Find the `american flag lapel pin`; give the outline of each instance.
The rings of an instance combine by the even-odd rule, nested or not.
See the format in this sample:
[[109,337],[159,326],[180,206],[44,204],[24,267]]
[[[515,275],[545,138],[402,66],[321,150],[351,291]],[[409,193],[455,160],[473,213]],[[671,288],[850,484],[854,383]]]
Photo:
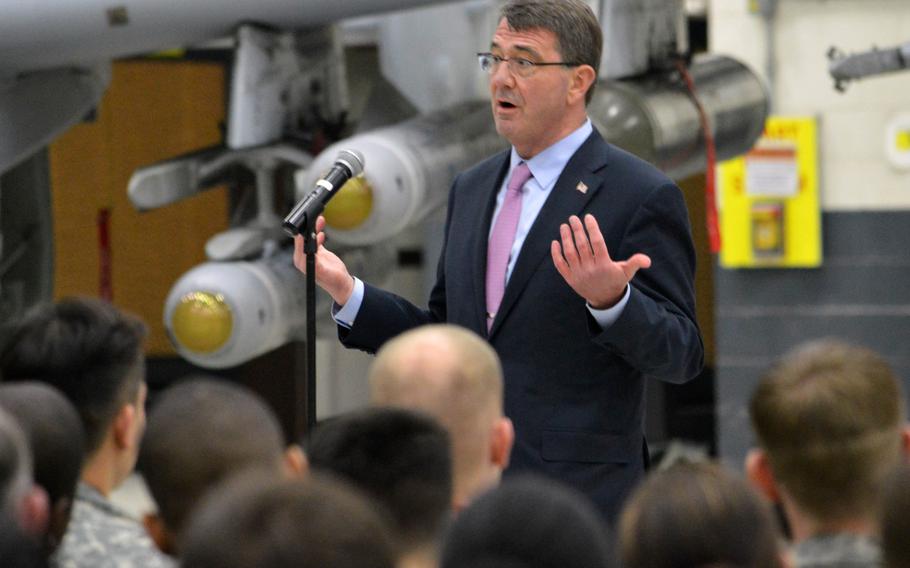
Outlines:
[[577,190],[583,194],[584,194],[588,191],[588,187],[583,181],[579,181],[577,185],[576,186],[576,190]]

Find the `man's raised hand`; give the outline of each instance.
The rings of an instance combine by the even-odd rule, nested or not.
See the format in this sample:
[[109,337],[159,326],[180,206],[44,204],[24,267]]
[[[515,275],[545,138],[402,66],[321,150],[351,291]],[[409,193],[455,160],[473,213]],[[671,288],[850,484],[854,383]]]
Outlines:
[[625,293],[626,287],[638,270],[650,267],[651,261],[647,255],[638,253],[623,261],[615,261],[611,259],[605,242],[594,215],[586,214],[583,222],[576,216],[571,216],[568,223],[560,225],[560,239],[551,242],[551,255],[556,269],[574,291],[586,300],[593,309],[607,309],[618,303]]

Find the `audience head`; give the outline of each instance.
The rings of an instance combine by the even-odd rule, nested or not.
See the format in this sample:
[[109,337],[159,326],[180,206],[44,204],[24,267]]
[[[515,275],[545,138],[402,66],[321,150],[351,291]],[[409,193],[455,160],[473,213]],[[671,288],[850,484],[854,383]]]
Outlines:
[[15,418],[25,433],[33,458],[35,483],[45,490],[49,499],[50,515],[46,546],[53,550],[62,539],[67,527],[84,457],[84,441],[83,428],[78,415],[70,402],[57,390],[43,383],[30,381],[20,383],[0,385],[0,407]]
[[232,474],[250,467],[258,467],[280,471],[285,468],[288,473],[299,473],[303,466],[302,452],[296,446],[285,451],[282,431],[273,411],[256,394],[241,386],[213,379],[193,378],[171,387],[162,393],[149,414],[148,425],[140,453],[140,466],[152,496],[158,505],[158,514],[146,519],[147,525],[160,548],[172,554],[179,545],[179,538],[189,514],[207,490]]
[[624,568],[679,568],[721,566],[735,566],[739,568],[770,568],[783,566],[778,534],[770,508],[746,482],[715,464],[679,464],[652,474],[639,486],[625,506],[620,522],[620,548]]
[[480,496],[456,517],[445,538],[440,563],[441,568],[596,568],[610,567],[614,565],[607,529],[600,515],[585,497],[554,481],[538,477],[521,476],[505,480],[502,485]]
[[[759,448],[750,452],[747,462],[749,476],[770,498],[781,501],[793,528],[796,541],[810,535],[804,533],[831,530],[830,523],[876,518],[882,480],[899,460],[906,442],[904,405],[899,380],[884,359],[871,350],[833,340],[820,340],[803,345],[782,358],[759,383],[750,403],[750,413]],[[807,531],[801,531],[794,514],[806,519]]]
[[32,459],[26,436],[14,418],[4,411],[0,409],[0,520],[4,520],[13,537],[24,545],[37,544],[47,529],[48,502],[46,492],[34,484],[32,469]]
[[139,441],[145,424],[144,404],[146,392],[143,344],[146,333],[146,326],[135,317],[123,313],[111,304],[97,299],[75,298],[36,306],[14,326],[8,342],[0,355],[0,370],[4,381],[36,380],[50,384],[60,390],[75,407],[83,423],[86,439],[86,450],[90,461],[105,445],[117,455],[113,466],[117,483],[127,476],[135,464]]
[[304,568],[392,568],[394,564],[393,550],[383,520],[366,498],[341,482],[315,475],[303,480],[278,480],[273,476],[247,475],[229,480],[207,496],[192,517],[186,531],[182,555],[182,567],[187,568],[283,568],[289,566]]
[[910,466],[902,462],[887,479],[883,491],[881,518],[881,541],[884,564],[887,568],[910,568],[910,518]]
[[449,515],[452,489],[449,438],[445,430],[430,417],[403,409],[375,408],[358,411],[330,419],[317,426],[308,441],[307,454],[313,469],[330,472],[353,484],[385,507],[395,521],[398,544],[402,554],[434,542]]
[[503,376],[498,357],[489,344],[470,331],[453,325],[425,325],[403,334],[385,344],[378,354],[370,370],[371,401],[374,405],[414,409],[429,414],[447,429],[451,439],[454,488],[453,503],[456,509],[464,506],[473,496],[498,482],[502,471],[507,466],[514,437],[513,425],[503,414]]

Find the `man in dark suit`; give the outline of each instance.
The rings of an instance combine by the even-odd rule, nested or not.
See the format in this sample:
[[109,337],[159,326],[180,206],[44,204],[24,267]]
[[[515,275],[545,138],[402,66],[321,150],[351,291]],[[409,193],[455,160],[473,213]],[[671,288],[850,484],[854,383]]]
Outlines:
[[[505,410],[517,432],[509,471],[533,469],[564,481],[588,494],[611,520],[631,488],[643,474],[646,460],[643,431],[645,378],[682,383],[702,370],[703,347],[694,312],[694,254],[686,208],[679,188],[652,166],[606,143],[585,115],[601,57],[602,31],[592,11],[581,0],[514,0],[504,7],[488,53],[478,54],[482,69],[490,74],[491,104],[497,130],[513,147],[457,176],[449,198],[444,246],[428,311],[353,278],[338,257],[324,248],[323,221],[318,222],[317,282],[332,295],[339,308],[335,314],[341,340],[347,346],[373,351],[398,333],[421,324],[444,321],[459,324],[487,338],[502,359],[505,379]],[[303,269],[302,237],[297,238],[295,264]]]

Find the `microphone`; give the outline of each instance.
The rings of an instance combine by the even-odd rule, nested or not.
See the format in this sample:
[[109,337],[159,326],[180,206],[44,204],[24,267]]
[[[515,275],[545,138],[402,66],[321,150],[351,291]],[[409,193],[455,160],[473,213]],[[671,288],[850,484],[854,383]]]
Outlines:
[[339,153],[331,169],[320,179],[316,182],[313,190],[296,205],[284,220],[282,226],[289,235],[293,237],[300,233],[308,219],[313,219],[321,213],[327,203],[348,180],[361,174],[364,168],[364,158],[360,152],[348,149],[342,149]]

